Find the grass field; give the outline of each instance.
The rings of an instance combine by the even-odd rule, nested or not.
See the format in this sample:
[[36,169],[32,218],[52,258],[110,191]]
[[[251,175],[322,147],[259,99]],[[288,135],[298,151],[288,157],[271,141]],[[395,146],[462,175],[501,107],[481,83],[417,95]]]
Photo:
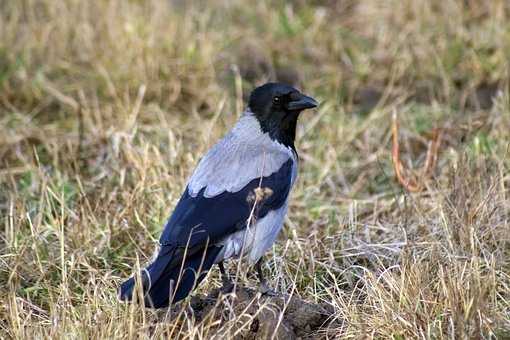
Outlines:
[[[299,178],[292,197],[288,221],[268,257],[267,271],[272,287],[311,302],[329,304],[334,312],[331,321],[307,335],[316,338],[432,338],[437,339],[510,338],[510,92],[510,3],[504,0],[356,1],[154,1],[19,0],[0,3],[0,337],[13,338],[212,338],[249,337],[251,315],[218,313],[200,322],[185,312],[176,317],[116,302],[117,284],[150,259],[163,225],[200,156],[238,119],[250,89],[271,78],[291,83],[322,102],[318,110],[302,114],[296,144],[301,157]],[[392,157],[391,116],[398,113],[400,156],[408,177],[415,173],[424,190],[410,193],[396,180]],[[419,175],[427,154],[427,145],[435,128],[441,128],[442,140],[432,176]],[[215,269],[195,294],[203,294],[222,284]],[[243,266],[241,284],[253,287],[255,280]]]

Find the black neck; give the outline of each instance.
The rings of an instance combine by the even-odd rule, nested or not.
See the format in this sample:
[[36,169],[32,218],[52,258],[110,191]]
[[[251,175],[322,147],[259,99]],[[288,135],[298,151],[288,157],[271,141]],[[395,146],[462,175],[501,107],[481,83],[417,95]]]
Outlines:
[[295,139],[297,122],[298,116],[293,114],[286,114],[278,125],[274,120],[264,120],[260,121],[261,128],[263,132],[268,133],[271,139],[291,148],[297,153],[295,147],[294,143]]

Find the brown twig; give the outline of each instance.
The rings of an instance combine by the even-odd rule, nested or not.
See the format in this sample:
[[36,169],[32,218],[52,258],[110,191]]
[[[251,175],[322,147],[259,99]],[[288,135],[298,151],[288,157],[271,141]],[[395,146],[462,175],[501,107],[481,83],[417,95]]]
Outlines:
[[427,153],[426,162],[425,162],[423,174],[428,177],[431,176],[436,164],[437,160],[438,153],[442,138],[442,129],[435,128],[432,135],[432,139],[429,143]]
[[415,176],[407,178],[403,176],[404,168],[400,160],[400,152],[398,137],[398,124],[396,111],[394,111],[392,117],[392,159],[393,165],[397,179],[404,188],[410,192],[418,192],[423,190],[424,186],[423,180],[431,176],[437,161],[437,157],[442,137],[442,130],[437,128],[433,130],[433,135],[428,147],[426,160],[421,173],[421,181],[418,181]]
[[78,163],[78,168],[82,168],[84,162],[83,151],[83,144],[85,137],[84,123],[82,106],[80,102],[77,110],[78,120],[78,143],[76,153],[76,159]]

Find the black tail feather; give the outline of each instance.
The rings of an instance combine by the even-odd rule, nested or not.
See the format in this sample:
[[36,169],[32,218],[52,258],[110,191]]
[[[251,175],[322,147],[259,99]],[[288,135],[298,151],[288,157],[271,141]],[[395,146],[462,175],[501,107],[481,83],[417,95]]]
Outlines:
[[[175,261],[175,248],[169,249],[164,246],[160,251],[156,259],[145,269],[141,273],[142,284],[144,295],[144,304],[146,307],[159,308],[167,307],[170,303],[175,303],[185,298],[203,279],[212,266],[221,248],[222,247],[211,246],[207,248],[206,252],[199,251],[186,257],[184,264],[182,266],[182,260]],[[133,299],[135,284],[135,277],[131,277],[121,285],[119,294],[121,300],[131,301]]]

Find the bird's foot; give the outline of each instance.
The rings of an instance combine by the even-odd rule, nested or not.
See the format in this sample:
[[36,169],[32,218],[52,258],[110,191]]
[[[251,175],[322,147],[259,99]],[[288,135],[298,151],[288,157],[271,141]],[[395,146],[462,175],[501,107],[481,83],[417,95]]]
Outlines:
[[223,280],[222,288],[220,289],[221,293],[225,294],[225,295],[233,292],[235,286],[233,282],[229,280]]
[[261,283],[260,282],[259,288],[260,289],[258,289],[261,294],[261,295],[273,297],[279,296],[280,294],[274,290],[270,288],[268,284],[265,282]]
[[223,262],[219,262],[218,265],[220,270],[222,282],[222,288],[220,289],[221,293],[225,295],[233,292],[235,287],[234,283],[231,281],[229,276],[226,270],[225,270]]

